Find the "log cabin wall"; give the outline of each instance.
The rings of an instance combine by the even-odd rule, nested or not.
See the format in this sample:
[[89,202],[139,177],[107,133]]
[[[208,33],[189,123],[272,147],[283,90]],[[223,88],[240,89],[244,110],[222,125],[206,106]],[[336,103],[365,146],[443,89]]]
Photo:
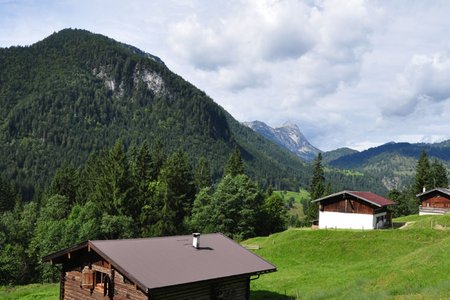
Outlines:
[[[248,276],[242,277],[234,277],[189,284],[158,289],[151,291],[149,296],[140,290],[116,270],[112,269],[105,261],[100,261],[92,264],[90,270],[87,266],[64,272],[64,277],[62,281],[63,287],[61,295],[61,299],[72,300],[96,300],[119,299],[142,300],[175,300],[179,299],[188,300],[245,300],[249,299],[249,293],[250,289]],[[106,274],[114,279],[113,298],[108,295],[104,296],[104,286],[96,278],[100,274]],[[86,274],[87,278],[92,273],[92,281],[86,281]]]
[[149,296],[149,300],[176,300],[180,299],[187,300],[246,300],[249,296],[249,278],[247,275],[246,277],[228,278],[218,280],[195,283],[178,286],[163,288],[150,291]]
[[438,195],[434,195],[433,197],[426,199],[422,201],[422,205],[423,207],[442,208],[446,208],[450,209],[450,199],[444,196]]
[[[86,276],[84,280],[83,277],[87,273],[85,268],[78,268],[65,272],[64,281],[63,294],[62,299],[73,300],[86,300],[99,299],[103,300],[110,299],[120,299],[143,300],[148,299],[147,295],[126,280],[117,270],[111,269],[109,265],[102,262],[98,262],[91,265],[92,274],[92,281],[90,288],[86,282]],[[104,287],[102,282],[97,282],[102,275],[102,274],[106,274],[111,278],[113,278],[114,283],[113,291],[114,295],[112,296],[108,295],[104,296]]]
[[345,198],[337,199],[321,203],[322,211],[335,212],[349,213],[366,214],[374,214],[374,208],[370,206],[366,203],[356,198],[347,197]]

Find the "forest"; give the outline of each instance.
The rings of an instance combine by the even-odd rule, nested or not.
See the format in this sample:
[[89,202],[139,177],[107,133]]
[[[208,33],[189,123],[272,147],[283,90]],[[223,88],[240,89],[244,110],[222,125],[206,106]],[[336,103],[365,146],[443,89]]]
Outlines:
[[221,176],[221,169],[231,151],[235,148],[239,148],[248,166],[248,175],[259,178],[265,184],[275,182],[281,187],[293,186],[298,182],[307,182],[307,169],[303,163],[290,154],[241,125],[202,91],[172,72],[159,60],[132,47],[83,30],[65,29],[27,47],[13,47],[0,49],[0,138],[0,173],[19,188],[24,199],[30,200],[46,186],[56,170],[65,162],[78,166],[86,161],[91,153],[112,147],[117,139],[127,147],[147,141],[160,140],[170,152],[182,147],[196,162],[202,155],[211,163],[212,176],[216,179]]
[[163,148],[162,143],[156,143],[150,147],[145,143],[125,149],[122,143],[118,142],[112,148],[91,155],[86,163],[77,169],[68,164],[57,170],[49,185],[39,198],[29,202],[22,202],[20,196],[5,180],[1,180],[0,225],[0,284],[23,284],[33,282],[56,281],[60,273],[56,267],[41,263],[41,257],[50,253],[89,239],[108,239],[165,236],[201,232],[221,232],[237,240],[284,230],[286,225],[287,209],[282,199],[269,190],[265,191],[245,174],[245,165],[238,150],[233,151],[224,167],[223,177],[214,184],[211,175],[211,169],[206,159],[200,159],[195,168],[184,150],[176,150],[170,153]]

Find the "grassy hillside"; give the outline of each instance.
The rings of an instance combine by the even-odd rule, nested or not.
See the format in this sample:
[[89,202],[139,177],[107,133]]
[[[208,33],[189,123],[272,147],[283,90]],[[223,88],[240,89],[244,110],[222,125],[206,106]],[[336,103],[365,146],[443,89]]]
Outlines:
[[[449,230],[441,230],[429,229],[430,220],[449,225],[450,216],[442,217],[420,217],[410,217],[417,222],[405,229],[370,231],[326,230],[292,229],[267,237],[254,238],[244,243],[257,244],[262,248],[254,252],[275,264],[279,268],[276,273],[264,275],[252,282],[252,299],[286,299],[297,296],[301,299],[445,299],[450,298],[450,255],[450,237]],[[400,221],[414,221],[408,219]]]
[[310,200],[310,196],[309,192],[301,188],[299,192],[279,190],[280,191],[274,191],[274,193],[279,195],[283,200],[289,208],[289,216],[290,220],[288,225],[296,227],[299,221],[304,219],[304,213],[303,209],[302,200]]
[[6,300],[11,299],[32,300],[55,300],[59,298],[59,284],[30,284],[32,285],[13,287],[0,287],[0,299],[4,299]]
[[283,200],[287,202],[291,201],[300,204],[302,199],[310,199],[310,197],[309,192],[304,189],[302,189],[298,192],[292,191],[279,190],[281,191],[274,191],[274,193],[279,194]]
[[[292,229],[266,237],[253,238],[242,243],[256,245],[261,247],[256,253],[276,265],[279,271],[264,275],[252,282],[251,299],[328,299],[450,299],[450,215],[445,216],[410,216],[396,219],[395,222],[410,222],[404,229],[369,231]],[[32,285],[14,288],[0,287],[0,299],[58,299],[58,284]]]
[[450,215],[441,216],[437,215],[426,215],[422,216],[416,215],[411,215],[404,217],[396,218],[394,221],[396,222],[407,223],[407,227],[406,225],[405,228],[412,229],[420,229],[420,228],[424,229],[431,228],[439,230],[446,230],[450,229]]

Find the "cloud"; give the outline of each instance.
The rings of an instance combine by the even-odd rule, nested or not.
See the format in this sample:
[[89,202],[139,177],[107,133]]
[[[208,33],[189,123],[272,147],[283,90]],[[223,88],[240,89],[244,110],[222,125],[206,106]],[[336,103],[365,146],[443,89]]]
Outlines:
[[[358,81],[362,55],[370,50],[370,34],[375,23],[376,10],[363,1],[338,1],[312,2],[292,0],[276,1],[255,1],[240,2],[239,10],[215,20],[200,19],[196,14],[173,25],[169,32],[169,44],[175,54],[185,61],[189,62],[194,69],[211,72],[211,77],[224,83],[223,88],[235,93],[245,89],[268,85],[276,89],[286,89],[300,101],[309,101],[333,92],[343,84],[352,84]],[[224,74],[231,76],[237,74],[243,78],[250,78],[256,75],[255,80],[244,80],[237,84],[230,84],[226,81],[239,81],[234,79],[224,80]],[[275,86],[281,80],[270,80],[275,72],[282,81],[281,86]],[[284,68],[288,74],[279,73],[280,67]]]
[[221,67],[227,66],[236,61],[237,52],[234,46],[237,42],[237,38],[229,34],[225,24],[220,24],[215,28],[203,27],[194,16],[180,22],[172,26],[169,38],[169,42],[176,54],[180,55],[182,58],[201,70],[216,70]]
[[175,52],[181,56],[197,68],[205,70],[216,70],[222,67],[226,67],[232,64],[237,64],[244,60],[280,60],[299,57],[312,46],[312,38],[305,26],[309,26],[307,22],[307,8],[301,1],[251,1],[241,3],[240,9],[232,14],[226,15],[219,19],[200,22],[197,15],[191,16],[173,25],[169,33],[169,43]]
[[450,52],[444,53],[437,53],[429,55],[414,55],[401,74],[398,74],[395,82],[391,88],[392,94],[392,100],[385,109],[386,116],[406,116],[412,114],[419,108],[450,99]]

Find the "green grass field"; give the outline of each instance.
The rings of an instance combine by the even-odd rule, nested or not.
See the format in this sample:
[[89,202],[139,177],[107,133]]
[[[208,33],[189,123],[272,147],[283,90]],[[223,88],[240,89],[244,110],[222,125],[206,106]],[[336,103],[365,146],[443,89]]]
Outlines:
[[54,300],[59,299],[59,284],[31,284],[31,285],[11,287],[0,287],[0,299],[10,300],[14,299],[33,300]]
[[[397,219],[396,222],[412,222],[404,229],[369,231],[293,229],[266,237],[252,238],[244,243],[260,245],[261,249],[254,252],[276,265],[279,271],[264,275],[252,282],[252,299],[288,299],[292,298],[307,299],[450,299],[450,230],[444,228],[450,228],[450,215],[446,216],[414,216]],[[431,220],[439,226],[430,229]]]
[[287,203],[293,200],[292,206],[289,210],[289,215],[295,216],[298,219],[303,219],[304,217],[303,206],[301,203],[302,200],[305,199],[309,200],[310,198],[309,192],[303,189],[302,188],[299,192],[289,191],[275,191],[273,192],[279,195],[280,195],[284,202]]
[[[395,229],[371,231],[290,229],[284,232],[265,237],[260,237],[247,240],[242,244],[258,245],[262,248],[254,252],[278,266],[278,272],[263,275],[251,284],[251,299],[328,299],[450,299],[450,215],[446,216],[411,216],[395,219],[397,223],[409,223],[404,229]],[[58,299],[58,284],[48,284],[46,285],[31,285],[12,288],[0,287],[0,299]]]
[[293,198],[295,202],[300,204],[302,199],[308,199],[311,197],[310,196],[307,190],[302,189],[298,192],[290,191],[274,191],[274,193],[279,194],[284,201],[288,201],[291,198]]

